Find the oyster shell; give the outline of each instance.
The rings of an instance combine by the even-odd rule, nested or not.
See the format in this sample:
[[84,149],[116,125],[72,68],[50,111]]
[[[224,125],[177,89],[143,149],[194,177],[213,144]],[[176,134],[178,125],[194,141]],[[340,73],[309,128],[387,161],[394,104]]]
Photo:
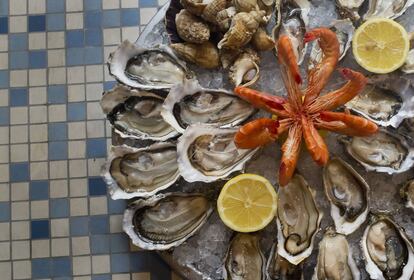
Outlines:
[[411,49],[408,53],[407,59],[406,59],[405,63],[401,69],[404,72],[408,74],[410,74],[414,73],[414,49]]
[[229,79],[231,83],[235,86],[249,86],[255,83],[259,79],[260,75],[260,69],[258,63],[260,62],[260,58],[257,53],[253,50],[249,48],[244,50],[238,57],[230,68],[229,71]]
[[389,279],[393,280],[402,279],[409,279],[414,270],[414,255],[413,248],[403,229],[385,215],[373,215],[369,224],[364,233],[362,240],[362,248],[366,262],[366,269],[372,279]]
[[231,92],[221,89],[203,89],[196,80],[188,80],[183,84],[177,85],[172,88],[168,96],[165,100],[161,113],[165,121],[182,134],[189,125],[201,123],[224,128],[234,126],[239,124],[251,116],[256,110],[246,102]]
[[206,21],[214,24],[217,25],[217,14],[221,11],[225,9],[226,9],[227,4],[227,0],[210,0],[205,8],[202,13],[201,16]]
[[301,175],[295,174],[288,185],[279,188],[278,195],[278,220],[277,218],[278,232],[277,236],[278,242],[278,254],[293,264],[297,265],[309,256],[313,250],[314,238],[318,230],[323,213],[318,210],[314,198],[314,192]]
[[103,176],[105,181],[108,186],[112,199],[129,199],[135,197],[149,197],[162,190],[166,189],[178,180],[180,176],[178,169],[176,144],[166,143],[158,143],[142,148],[136,148],[128,146],[113,146],[110,151],[105,167]]
[[346,107],[359,114],[371,120],[377,124],[383,126],[387,126],[398,127],[405,118],[414,117],[414,95],[414,89],[409,80],[402,78],[393,76],[389,77],[384,77],[378,76],[370,78],[369,82],[362,92],[349,102],[345,104]]
[[180,173],[187,182],[193,182],[197,181],[210,182],[225,178],[235,171],[243,170],[245,165],[259,149],[238,149],[235,145],[233,139],[235,134],[239,128],[215,128],[208,126],[199,124],[189,126],[178,140],[177,150],[178,152],[178,160]]
[[170,47],[181,57],[185,60],[200,66],[204,68],[210,69],[218,67],[220,65],[219,54],[218,50],[214,44],[210,42],[205,42],[201,44],[187,43],[179,43],[171,44]]
[[236,233],[229,246],[225,261],[225,268],[223,269],[224,279],[233,280],[265,280],[265,258],[260,248],[259,239],[258,234]]
[[389,174],[405,172],[411,168],[414,162],[414,148],[407,142],[412,140],[400,135],[394,131],[384,129],[380,129],[376,134],[368,137],[342,137],[338,138],[346,145],[346,152],[362,165],[369,171],[373,170],[379,172],[384,172]]
[[360,279],[360,273],[357,267],[355,260],[353,259],[351,250],[345,236],[341,234],[336,233],[333,229],[329,228],[325,233],[323,238],[319,244],[319,251],[314,275],[312,279],[315,280],[323,280],[327,279],[336,280],[354,280]]
[[348,164],[339,158],[332,158],[324,168],[323,179],[325,189],[325,193],[331,205],[331,216],[334,221],[337,232],[346,235],[350,234],[356,230],[366,219],[368,213],[369,205],[368,197],[369,193],[369,186],[361,176]]
[[336,0],[336,4],[338,8],[340,14],[342,18],[349,18],[353,20],[353,21],[357,21],[361,18],[358,12],[365,0]]
[[175,20],[177,32],[181,39],[187,42],[200,44],[209,40],[210,36],[210,30],[208,25],[200,19],[192,14],[188,10],[182,9],[176,16]]
[[197,232],[207,220],[213,209],[211,204],[204,195],[192,193],[168,193],[166,194],[159,194],[146,199],[139,199],[129,204],[124,213],[123,222],[123,229],[131,239],[134,245],[147,250],[166,250],[180,245]]
[[251,42],[254,48],[259,51],[266,51],[275,48],[275,43],[273,39],[268,35],[266,31],[263,27],[259,27],[255,34],[253,36],[251,40]]
[[369,6],[368,10],[364,16],[364,20],[371,18],[377,17],[394,19],[400,16],[413,4],[414,4],[414,0],[369,0]]
[[110,54],[108,62],[110,74],[116,78],[119,82],[132,87],[146,90],[155,89],[169,89],[175,84],[184,81],[184,79],[192,77],[192,73],[187,68],[184,62],[181,62],[167,46],[161,46],[157,48],[147,49],[133,44],[126,40],[119,46],[117,50]]
[[138,139],[148,139],[158,141],[163,141],[178,135],[178,132],[166,122],[163,119],[161,115],[161,107],[165,99],[153,93],[141,90],[136,90],[123,86],[117,86],[104,94],[101,101],[101,106],[104,112],[108,114],[107,116],[117,134],[124,138],[128,137]]
[[277,253],[277,244],[274,244],[271,249],[269,257],[267,262],[266,269],[266,274],[267,280],[290,280],[288,279],[296,280],[303,279],[302,268],[302,264],[296,265],[292,264],[282,257]]
[[414,179],[413,179],[409,181],[401,188],[400,193],[403,199],[404,198],[406,201],[406,207],[414,209]]

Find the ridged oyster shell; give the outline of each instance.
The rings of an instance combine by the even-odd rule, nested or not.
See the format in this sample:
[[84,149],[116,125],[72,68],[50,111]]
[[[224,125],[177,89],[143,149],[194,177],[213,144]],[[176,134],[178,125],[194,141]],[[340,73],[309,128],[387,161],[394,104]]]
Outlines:
[[178,169],[176,144],[164,142],[165,143],[158,143],[142,148],[136,148],[124,145],[111,147],[103,175],[105,181],[108,186],[112,199],[129,199],[135,197],[149,197],[162,190],[166,189],[177,181],[180,176]]
[[291,279],[294,280],[298,280],[303,279],[302,264],[296,265],[292,264],[282,257],[277,253],[277,243],[272,246],[267,262],[266,267],[266,274],[267,280],[287,280]]
[[288,185],[279,188],[278,193],[278,207],[277,218],[278,232],[277,236],[278,244],[278,254],[296,266],[305,259],[312,253],[314,242],[314,238],[319,228],[323,213],[319,211],[316,205],[314,197],[315,193],[310,187],[301,175],[295,174]]
[[414,210],[414,179],[413,179],[409,181],[401,188],[400,193],[402,197],[402,198],[406,200],[406,207]]
[[348,235],[355,231],[365,221],[368,214],[369,205],[369,201],[368,197],[369,193],[369,186],[361,176],[348,164],[339,158],[331,158],[324,168],[323,178],[325,193],[331,205],[331,215],[338,233]]
[[414,0],[369,0],[369,6],[368,10],[364,16],[364,20],[371,18],[379,18],[377,17],[394,19],[400,16],[413,4],[414,4]]
[[205,196],[201,194],[189,193],[168,193],[166,194],[159,194],[146,199],[139,199],[129,204],[124,213],[123,222],[123,229],[130,237],[134,245],[147,250],[166,250],[180,245],[197,232],[204,224],[212,212],[213,209],[211,204]]
[[243,170],[245,165],[259,149],[238,149],[235,145],[233,139],[235,134],[239,128],[216,128],[209,126],[199,124],[189,126],[178,140],[177,148],[178,154],[178,160],[180,173],[187,182],[193,182],[197,181],[210,182],[225,178],[235,171]]
[[410,242],[403,229],[387,216],[379,214],[380,215],[372,215],[370,223],[363,234],[362,243],[362,248],[366,262],[366,269],[372,279],[386,280],[402,280],[409,279],[414,270],[414,251],[411,243]]
[[169,89],[175,84],[183,81],[187,78],[192,77],[192,73],[187,68],[184,62],[178,59],[168,46],[160,46],[156,48],[149,49],[134,45],[128,41],[124,41],[117,50],[110,54],[108,62],[110,74],[114,76],[118,81],[126,85],[136,88],[148,90],[153,89]]
[[236,126],[248,118],[256,111],[251,105],[229,91],[222,89],[206,89],[201,87],[197,80],[188,80],[182,84],[177,85],[172,88],[163,105],[161,113],[165,121],[182,134],[189,125],[201,123],[224,128],[229,127]]

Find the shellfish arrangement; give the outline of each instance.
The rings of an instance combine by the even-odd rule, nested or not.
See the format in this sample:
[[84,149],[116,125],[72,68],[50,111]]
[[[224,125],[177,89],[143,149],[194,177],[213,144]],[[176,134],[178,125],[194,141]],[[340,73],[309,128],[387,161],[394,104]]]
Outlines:
[[[245,71],[236,78],[235,86],[255,81],[258,87],[268,89],[282,79],[273,73],[281,71],[273,52],[266,52],[260,79],[252,78],[259,72],[258,55],[264,43],[256,44],[256,40],[272,40],[264,30],[268,21],[275,41],[281,35],[288,35],[295,49],[296,63],[304,70],[314,69],[325,57],[317,41],[304,43],[305,31],[309,29],[310,15],[315,7],[313,1],[301,0],[247,1],[191,0],[171,1],[165,20],[150,24],[147,28],[162,30],[162,36],[147,43],[143,37],[135,44],[125,41],[110,56],[108,64],[110,72],[119,84],[102,95],[101,106],[113,128],[115,138],[102,173],[112,199],[130,199],[123,220],[123,228],[134,244],[143,249],[164,251],[181,270],[183,276],[190,279],[413,279],[414,269],[414,172],[414,95],[413,78],[401,73],[369,77],[367,85],[359,95],[342,107],[378,125],[378,132],[368,136],[341,136],[331,133],[323,138],[332,154],[323,169],[315,165],[308,154],[302,152],[295,172],[285,186],[279,187],[276,163],[281,160],[280,143],[274,142],[262,148],[240,149],[233,140],[240,127],[256,116],[268,117],[228,89],[210,87],[223,81],[205,82],[212,77],[190,63],[192,59],[180,53],[179,48],[196,48],[193,56],[204,60],[198,65],[206,68],[221,63],[226,55],[233,55],[233,60],[224,67],[236,72],[252,62],[255,75]],[[244,171],[263,175],[278,188],[278,209],[275,221],[261,231],[249,234],[231,232],[220,220],[215,209],[215,201],[225,178]],[[380,15],[391,18],[414,14],[411,1],[389,1],[337,0],[335,18],[328,28],[336,33],[340,46],[339,58],[346,67],[358,68],[348,52],[355,26],[364,18]],[[238,38],[235,30],[254,26],[250,39]],[[208,56],[210,47],[215,49],[214,59]],[[213,70],[221,76],[228,75],[224,70]],[[286,95],[273,89],[268,91],[275,95]],[[344,79],[337,78],[332,88]],[[237,48],[237,57],[231,52]],[[271,76],[263,70],[272,70]],[[213,10],[220,4],[220,10]]]

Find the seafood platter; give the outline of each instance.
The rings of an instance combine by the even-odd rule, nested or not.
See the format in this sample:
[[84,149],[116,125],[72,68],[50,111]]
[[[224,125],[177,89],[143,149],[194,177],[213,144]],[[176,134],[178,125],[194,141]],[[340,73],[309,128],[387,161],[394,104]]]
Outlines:
[[[352,39],[362,23],[372,18],[394,19],[409,32],[414,30],[414,0],[409,0],[170,0],[154,17],[135,43],[125,41],[108,58],[108,69],[119,84],[102,95],[101,106],[113,128],[113,144],[102,172],[112,198],[129,200],[123,219],[123,228],[136,246],[146,250],[156,250],[186,279],[414,279],[414,74],[414,51],[409,51],[404,65],[387,74],[369,73],[357,63],[352,51]],[[248,233],[234,231],[223,222],[217,201],[224,184],[241,173],[256,174],[268,179],[277,194],[277,212],[269,224],[260,230]]]

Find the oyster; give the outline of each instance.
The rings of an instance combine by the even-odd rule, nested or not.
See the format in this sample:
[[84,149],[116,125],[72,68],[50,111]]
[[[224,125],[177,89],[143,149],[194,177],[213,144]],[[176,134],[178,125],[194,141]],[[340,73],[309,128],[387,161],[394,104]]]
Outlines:
[[158,192],[167,188],[177,181],[180,176],[178,169],[176,144],[166,143],[158,143],[142,148],[137,148],[126,146],[113,146],[110,151],[105,167],[104,179],[108,186],[112,199],[129,199],[135,197],[148,197],[153,195]]
[[231,22],[232,19],[237,12],[234,6],[231,6],[217,13],[216,20],[217,24],[221,31],[226,31],[230,28]]
[[336,0],[336,3],[340,14],[342,18],[349,18],[353,20],[353,21],[357,21],[361,18],[358,12],[365,0]]
[[123,137],[129,137],[137,139],[148,139],[158,141],[162,141],[178,135],[178,132],[166,122],[163,119],[161,115],[161,109],[164,99],[157,95],[150,92],[139,90],[134,90],[124,86],[117,86],[113,89],[105,93],[102,98],[101,102],[101,106],[104,112],[108,114],[107,116],[114,128],[116,133]]
[[266,33],[266,31],[263,27],[259,27],[255,34],[253,36],[251,40],[251,42],[254,48],[259,51],[266,51],[275,48],[275,43],[273,39]]
[[108,63],[109,67],[109,71],[119,82],[132,87],[146,90],[153,89],[166,89],[170,88],[175,84],[181,82],[185,79],[191,77],[192,75],[187,68],[185,63],[181,62],[169,48],[165,46],[149,49],[137,46],[128,41],[124,41],[117,50],[110,54]]
[[277,221],[278,227],[278,254],[293,264],[297,265],[310,255],[313,248],[314,238],[318,230],[323,213],[318,210],[314,198],[314,192],[301,175],[295,174],[289,183],[285,186],[279,188],[278,207],[278,217]]
[[411,168],[414,162],[414,148],[407,143],[412,140],[400,135],[394,131],[388,131],[385,129],[380,129],[376,134],[366,137],[343,137],[339,138],[346,146],[347,153],[355,159],[369,171],[373,170],[379,172],[385,172],[389,174],[405,172]]
[[414,179],[413,179],[409,181],[401,188],[400,193],[402,197],[406,200],[406,207],[414,209]]
[[324,236],[319,245],[319,251],[314,275],[312,279],[315,280],[323,280],[327,279],[334,280],[356,280],[360,279],[360,273],[354,260],[348,243],[344,235],[336,233],[333,229],[329,228],[325,233]]
[[405,63],[401,69],[404,72],[408,74],[410,74],[414,73],[414,49],[411,49],[408,53],[407,59],[406,59]]
[[296,265],[292,264],[282,257],[277,253],[277,246],[278,245],[274,244],[271,249],[269,257],[267,263],[266,268],[266,272],[267,280],[285,280],[294,279],[296,280],[303,279],[302,268],[302,264]]
[[183,133],[186,127],[193,124],[207,124],[220,127],[231,127],[239,124],[251,116],[256,110],[246,102],[231,92],[221,89],[203,89],[196,80],[189,80],[183,84],[177,85],[171,89],[170,93],[164,102],[161,114],[166,121],[179,132]]
[[414,0],[369,0],[369,6],[368,10],[364,16],[364,20],[371,18],[377,17],[394,19],[402,15],[414,2]]
[[171,44],[170,47],[181,57],[185,60],[200,66],[204,68],[210,69],[218,67],[220,65],[219,54],[218,50],[214,44],[210,42],[205,42],[201,44],[187,43],[179,43]]
[[225,9],[226,9],[227,4],[227,0],[210,0],[205,8],[202,13],[201,16],[206,21],[214,24],[217,25],[217,14],[221,11]]
[[253,50],[249,48],[244,50],[238,57],[230,68],[229,71],[229,79],[231,83],[235,86],[249,86],[255,83],[259,79],[260,75],[260,70],[258,64],[260,61],[258,54]]
[[165,194],[159,194],[146,199],[139,199],[129,204],[124,213],[123,222],[123,229],[131,239],[134,245],[147,250],[166,250],[178,246],[196,233],[207,220],[213,209],[211,204],[204,195],[200,194],[180,193],[169,193]]
[[414,117],[414,95],[414,90],[409,80],[402,78],[393,76],[389,77],[378,76],[370,78],[370,79],[368,84],[361,93],[349,102],[345,104],[346,107],[382,126],[389,126],[398,127],[405,118]]
[[414,255],[413,248],[403,229],[385,215],[373,215],[369,224],[364,233],[362,240],[362,248],[366,262],[366,269],[372,279],[387,279],[398,280],[409,279],[414,270]]
[[231,241],[225,260],[225,269],[223,269],[224,279],[233,280],[265,280],[265,259],[259,244],[259,237],[257,234],[237,233]]
[[323,179],[325,189],[325,193],[331,205],[331,216],[335,223],[336,231],[339,233],[347,235],[355,231],[366,219],[369,207],[368,199],[369,191],[369,187],[363,178],[348,164],[339,158],[332,158],[324,168]]
[[175,20],[177,32],[181,39],[187,42],[200,44],[209,40],[210,36],[210,30],[208,25],[185,9],[182,9],[176,16]]
[[177,150],[178,152],[178,160],[180,173],[187,182],[193,182],[197,181],[210,182],[225,178],[233,172],[243,170],[246,163],[259,149],[238,149],[235,145],[233,139],[235,134],[239,128],[215,128],[208,126],[199,124],[189,126],[178,140]]

